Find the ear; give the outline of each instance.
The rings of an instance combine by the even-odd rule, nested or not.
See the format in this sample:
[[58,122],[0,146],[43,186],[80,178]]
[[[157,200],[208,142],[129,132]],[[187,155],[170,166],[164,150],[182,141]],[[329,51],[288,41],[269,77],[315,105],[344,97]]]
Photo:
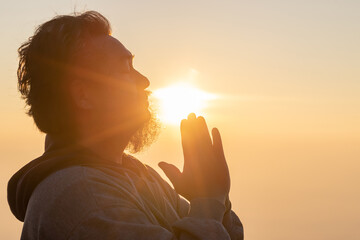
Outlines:
[[78,79],[73,79],[69,85],[69,90],[71,97],[72,100],[76,108],[78,108],[84,110],[88,110],[93,108],[92,104],[90,100],[90,92],[86,85],[85,86],[84,82]]

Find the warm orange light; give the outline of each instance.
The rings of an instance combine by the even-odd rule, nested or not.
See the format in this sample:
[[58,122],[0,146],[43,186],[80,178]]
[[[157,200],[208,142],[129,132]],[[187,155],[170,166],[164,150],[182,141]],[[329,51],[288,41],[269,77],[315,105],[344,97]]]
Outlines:
[[162,122],[169,124],[179,124],[182,118],[186,118],[189,113],[193,112],[199,115],[204,115],[202,111],[207,107],[208,101],[216,98],[215,94],[208,93],[197,88],[187,83],[177,83],[177,84],[164,88],[159,89],[153,92],[153,96],[159,100],[160,106],[159,113],[159,117]]

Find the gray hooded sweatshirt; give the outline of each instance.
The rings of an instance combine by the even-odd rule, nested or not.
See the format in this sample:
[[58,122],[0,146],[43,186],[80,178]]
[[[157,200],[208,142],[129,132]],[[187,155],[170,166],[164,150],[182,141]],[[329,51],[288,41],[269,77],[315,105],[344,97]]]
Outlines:
[[179,239],[183,240],[198,239],[208,240],[215,239],[222,239],[243,240],[243,226],[236,214],[231,209],[231,203],[228,198],[225,205],[213,199],[201,198],[194,199],[189,202],[179,196],[173,188],[151,167],[142,163],[133,156],[124,154],[120,164],[103,159],[84,148],[67,144],[60,140],[48,135],[46,142],[44,154],[21,168],[10,180],[8,186],[8,202],[13,213],[19,220],[24,222],[21,239],[32,240],[49,239],[53,240],[68,239],[122,239],[126,240],[137,239],[157,239],[162,240]]

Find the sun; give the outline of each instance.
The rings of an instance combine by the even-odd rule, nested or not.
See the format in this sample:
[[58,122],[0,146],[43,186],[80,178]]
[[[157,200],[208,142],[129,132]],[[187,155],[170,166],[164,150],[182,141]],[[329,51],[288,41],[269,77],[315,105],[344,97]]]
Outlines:
[[186,118],[189,113],[193,112],[197,115],[204,115],[202,111],[208,106],[208,101],[216,98],[215,94],[208,93],[197,88],[187,83],[178,83],[167,87],[158,89],[153,92],[153,95],[158,101],[160,109],[159,110],[159,117],[162,122],[169,124],[179,124],[182,119]]

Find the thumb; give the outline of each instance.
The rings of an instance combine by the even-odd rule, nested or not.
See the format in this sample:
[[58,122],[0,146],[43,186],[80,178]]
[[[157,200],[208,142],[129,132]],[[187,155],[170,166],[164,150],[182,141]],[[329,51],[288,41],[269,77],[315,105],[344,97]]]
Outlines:
[[164,162],[160,162],[158,165],[163,171],[165,174],[169,179],[172,183],[174,187],[175,188],[176,188],[178,184],[177,184],[180,178],[181,174],[180,170],[175,166],[171,164]]

